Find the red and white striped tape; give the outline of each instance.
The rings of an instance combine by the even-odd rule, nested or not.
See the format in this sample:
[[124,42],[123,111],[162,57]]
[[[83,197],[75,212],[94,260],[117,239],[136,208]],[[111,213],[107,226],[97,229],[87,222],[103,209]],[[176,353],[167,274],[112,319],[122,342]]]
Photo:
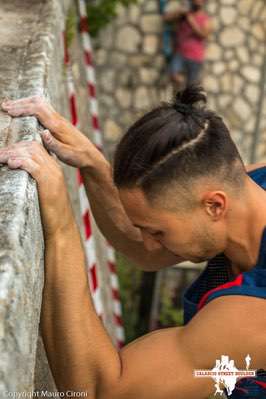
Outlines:
[[[83,225],[85,240],[85,251],[87,263],[90,288],[92,297],[96,312],[99,317],[102,317],[103,311],[98,274],[96,250],[96,245],[92,230],[91,215],[89,203],[86,195],[85,188],[79,170],[77,174],[79,189],[79,196]],[[71,121],[74,126],[78,126],[78,115],[77,110],[76,97],[71,68],[65,33],[64,34],[64,46],[65,50],[64,55],[64,59],[66,68],[67,80],[67,85],[71,117]]]
[[112,301],[114,321],[116,338],[118,347],[122,348],[125,342],[125,338],[123,325],[122,314],[122,310],[119,292],[119,281],[117,276],[115,258],[113,249],[107,242],[107,253],[108,263],[110,274]]
[[[84,56],[89,99],[90,111],[92,123],[93,142],[101,152],[103,149],[103,141],[100,126],[98,112],[98,104],[96,94],[96,85],[95,72],[92,60],[92,50],[90,38],[88,30],[88,22],[87,18],[86,5],[84,1],[79,1],[80,25]],[[84,185],[81,177],[79,173],[78,177],[79,181],[79,194],[85,234],[86,239],[85,243],[85,247],[88,265],[90,286],[96,311],[99,316],[103,316],[103,307],[101,299],[99,282],[94,238],[92,233],[91,224],[90,207],[87,198]],[[110,244],[106,241],[107,261],[110,274],[110,284],[112,300],[113,318],[115,329],[115,333],[117,345],[120,349],[123,345],[125,340],[122,318],[122,312],[119,291],[119,283],[116,271],[115,258],[114,251]],[[65,39],[65,64],[67,68],[67,80],[72,123],[77,127],[78,121],[76,99],[68,51]]]
[[88,20],[87,15],[86,4],[83,0],[79,0],[78,4],[80,19],[80,23],[81,37],[84,55],[85,69],[88,89],[90,114],[91,114],[93,141],[96,146],[102,151],[103,149],[103,142],[102,135],[100,129],[98,107],[98,103],[96,93],[96,82],[95,71],[93,63],[92,50],[91,41],[88,28]]
[[[84,0],[79,0],[78,5],[80,20],[81,39],[83,47],[85,67],[88,90],[90,110],[92,122],[93,136],[93,142],[101,152],[104,147],[102,134],[100,128],[98,109],[98,104],[96,92],[96,82],[95,71],[93,61],[91,41],[89,33],[88,17],[87,16],[86,4]],[[116,271],[114,250],[107,241],[107,260],[110,273],[111,291],[112,289],[113,309],[114,322],[116,329],[116,338],[118,346],[122,347],[125,339],[124,336],[124,330],[123,326],[121,305],[119,295],[119,283]]]

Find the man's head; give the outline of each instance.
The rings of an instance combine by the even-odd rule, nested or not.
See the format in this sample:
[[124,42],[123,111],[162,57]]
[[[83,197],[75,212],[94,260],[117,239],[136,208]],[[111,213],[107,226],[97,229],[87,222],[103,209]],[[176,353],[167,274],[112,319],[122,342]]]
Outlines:
[[122,139],[116,151],[114,166],[114,181],[119,190],[121,200],[131,221],[141,229],[145,243],[151,249],[162,245],[177,255],[196,262],[212,257],[225,249],[227,236],[227,217],[230,212],[232,200],[238,199],[244,186],[245,170],[239,154],[222,119],[205,107],[206,98],[201,88],[195,86],[178,93],[173,104],[164,104],[145,115],[133,125]]
[[191,7],[193,11],[197,11],[203,8],[204,4],[205,4],[206,0],[191,0]]

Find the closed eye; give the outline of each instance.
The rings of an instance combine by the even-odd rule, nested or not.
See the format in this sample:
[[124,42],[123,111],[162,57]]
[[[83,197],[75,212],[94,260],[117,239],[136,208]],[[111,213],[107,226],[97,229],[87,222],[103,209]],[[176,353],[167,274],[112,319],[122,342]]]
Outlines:
[[159,231],[157,232],[153,232],[149,234],[152,235],[154,237],[162,237],[163,233],[164,232]]

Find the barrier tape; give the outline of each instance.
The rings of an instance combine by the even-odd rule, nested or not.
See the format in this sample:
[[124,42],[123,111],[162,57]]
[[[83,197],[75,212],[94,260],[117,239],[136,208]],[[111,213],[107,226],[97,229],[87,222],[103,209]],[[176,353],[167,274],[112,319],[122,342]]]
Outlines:
[[[96,312],[99,317],[102,318],[103,312],[103,307],[101,298],[97,264],[96,247],[95,239],[92,233],[92,225],[90,208],[83,182],[79,170],[77,176],[79,188],[79,198],[82,217],[83,227],[85,237],[85,241],[84,245],[88,271],[88,278],[92,297]],[[71,118],[71,121],[74,126],[78,127],[78,119],[76,95],[73,80],[72,73],[67,45],[65,31],[64,34],[64,61],[66,69],[67,79],[66,78]]]
[[[89,108],[91,117],[92,133],[92,141],[102,153],[104,147],[102,133],[100,129],[97,95],[96,94],[96,81],[91,42],[88,26],[88,22],[86,4],[83,0],[78,0],[78,7],[80,19],[80,27],[83,50],[88,93]],[[124,344],[125,340],[122,316],[122,310],[119,292],[119,281],[116,271],[115,254],[111,245],[106,240],[106,250],[107,260],[110,276],[110,285],[112,301],[113,321],[115,328],[115,337],[118,348],[121,348]],[[72,119],[77,121],[77,114],[73,105],[75,102],[75,96],[72,98],[70,91],[70,102],[71,110],[73,109]],[[83,183],[80,175],[79,174],[81,196],[83,202],[86,195]],[[91,236],[91,229],[89,225],[88,230]],[[98,285],[97,280],[97,273],[95,284]],[[87,211],[88,218],[89,218],[90,213]],[[97,272],[96,264],[94,269]],[[84,206],[84,211],[88,210]]]

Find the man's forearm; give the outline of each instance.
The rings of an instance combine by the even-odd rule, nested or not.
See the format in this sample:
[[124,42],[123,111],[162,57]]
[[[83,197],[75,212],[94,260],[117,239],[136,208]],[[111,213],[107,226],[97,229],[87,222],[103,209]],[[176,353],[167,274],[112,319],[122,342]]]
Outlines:
[[82,174],[93,215],[100,230],[113,246],[118,251],[125,255],[144,270],[151,271],[159,270],[163,267],[172,265],[184,261],[164,248],[154,251],[148,251],[144,246],[140,231],[134,227],[126,214],[119,197],[117,188],[113,184],[112,173],[110,164],[102,159],[99,159],[97,153],[95,153],[96,156],[93,163],[93,167],[82,169]]
[[82,143],[72,154],[73,159],[81,158],[84,165],[81,169],[81,173],[84,180],[84,183],[96,223],[103,234],[111,243],[116,249],[127,255],[131,251],[130,246],[132,244],[134,248],[132,252],[136,251],[135,245],[138,245],[143,241],[139,230],[133,226],[126,214],[119,198],[118,191],[113,183],[112,172],[110,164],[103,155],[84,135],[65,119],[61,115],[56,114],[50,127],[52,131],[56,133],[58,137],[73,136],[78,135],[79,139],[81,137]]
[[80,168],[95,221],[103,234],[116,250],[122,253],[138,265],[145,270],[157,270],[165,266],[170,266],[183,260],[164,249],[155,251],[148,251],[144,246],[140,230],[134,227],[126,214],[119,197],[117,188],[113,185],[112,170],[110,164],[99,150],[77,129],[61,116],[55,112],[50,121],[50,128],[57,140],[51,143],[49,149],[57,154],[61,160],[72,165]]
[[92,167],[82,169],[81,172],[83,178],[86,191],[94,217],[98,226],[104,235],[112,244],[118,250],[122,252],[127,252],[129,241],[136,244],[142,242],[140,231],[134,227],[126,214],[119,197],[117,188],[113,184],[111,165],[101,156],[103,155],[95,153],[95,156],[91,155],[90,158],[94,158]]
[[179,19],[184,13],[184,11],[180,9],[177,10],[165,13],[163,16],[163,20],[166,22],[172,22]]
[[66,231],[58,231],[46,241],[45,252],[45,280],[41,318],[41,329],[45,347],[49,361],[58,389],[62,391],[88,391],[88,398],[96,399],[95,391],[100,378],[105,384],[112,383],[118,379],[120,374],[120,360],[118,354],[95,312],[89,290],[82,246],[78,230],[74,222]]
[[197,35],[201,38],[207,38],[208,34],[207,30],[206,29],[199,26],[195,20],[193,16],[194,15],[189,14],[187,17],[187,20],[196,35]]

